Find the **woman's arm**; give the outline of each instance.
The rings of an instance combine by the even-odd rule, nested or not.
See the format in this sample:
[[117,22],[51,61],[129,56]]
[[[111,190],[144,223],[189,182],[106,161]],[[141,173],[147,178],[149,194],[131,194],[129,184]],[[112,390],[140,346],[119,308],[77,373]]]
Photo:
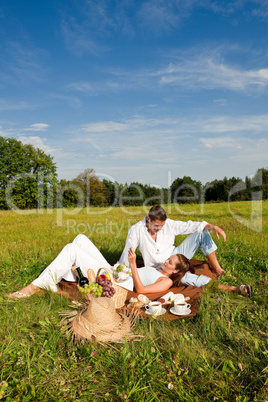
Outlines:
[[154,283],[150,285],[144,286],[141,281],[139,275],[136,263],[136,255],[133,249],[131,248],[130,248],[128,253],[128,257],[129,263],[132,273],[133,280],[135,289],[137,293],[144,293],[142,294],[151,293],[163,292],[167,290],[172,286],[173,282],[170,278],[166,277],[161,277]]

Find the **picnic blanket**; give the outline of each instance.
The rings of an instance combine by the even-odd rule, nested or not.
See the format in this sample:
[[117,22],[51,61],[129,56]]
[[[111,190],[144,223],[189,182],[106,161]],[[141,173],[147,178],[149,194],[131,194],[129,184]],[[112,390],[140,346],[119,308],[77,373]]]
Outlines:
[[[173,287],[168,290],[171,291],[175,294],[181,293],[186,297],[190,297],[189,303],[191,304],[191,313],[186,316],[181,316],[175,315],[170,312],[170,305],[165,307],[167,312],[163,315],[155,318],[158,319],[164,318],[170,321],[175,319],[188,317],[192,317],[196,315],[198,311],[198,302],[200,295],[202,291],[202,287],[188,286],[182,285],[178,287]],[[78,290],[76,282],[70,282],[63,280],[59,284],[60,289],[65,291],[70,299],[73,300],[81,299],[81,294]],[[198,275],[204,275],[208,276],[213,279],[215,279],[215,275],[211,271],[208,261],[204,261],[196,260],[192,259],[191,261],[195,268],[195,273]],[[169,291],[164,291],[166,292],[146,294],[149,299],[153,301],[158,299]],[[127,298],[125,303],[125,307],[121,307],[125,309],[131,297],[137,297],[139,294],[133,291],[128,291]],[[143,309],[139,309],[139,316],[142,317],[148,317],[148,316]],[[142,262],[140,260],[138,266],[142,266]]]

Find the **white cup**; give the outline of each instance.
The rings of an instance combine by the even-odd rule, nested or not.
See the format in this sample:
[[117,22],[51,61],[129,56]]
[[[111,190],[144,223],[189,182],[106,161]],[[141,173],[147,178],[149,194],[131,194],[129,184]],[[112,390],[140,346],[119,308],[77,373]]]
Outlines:
[[185,302],[185,301],[182,302],[176,299],[174,302],[174,309],[176,313],[180,314],[184,314],[191,306],[190,304]]
[[174,296],[172,296],[172,302],[173,300],[175,304],[175,301],[181,303],[185,302],[185,298],[183,294],[174,294]]
[[145,308],[150,314],[157,314],[161,312],[162,307],[162,303],[157,301],[154,301],[150,302],[147,306],[146,304]]

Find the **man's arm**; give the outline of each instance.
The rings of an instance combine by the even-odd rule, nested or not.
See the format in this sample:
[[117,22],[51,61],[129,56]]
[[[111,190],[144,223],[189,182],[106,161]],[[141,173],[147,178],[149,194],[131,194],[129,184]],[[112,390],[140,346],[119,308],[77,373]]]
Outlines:
[[218,240],[220,235],[223,237],[224,243],[226,240],[226,235],[224,231],[219,227],[215,225],[207,224],[204,228],[204,230],[212,230],[215,234]]

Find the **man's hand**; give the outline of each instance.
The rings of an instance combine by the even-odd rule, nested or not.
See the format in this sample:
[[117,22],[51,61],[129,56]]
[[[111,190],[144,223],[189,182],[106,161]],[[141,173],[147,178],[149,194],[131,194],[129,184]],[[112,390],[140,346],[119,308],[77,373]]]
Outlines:
[[206,230],[212,230],[215,234],[218,240],[219,239],[221,235],[222,236],[225,243],[226,239],[226,235],[224,231],[219,227],[215,225],[212,225],[208,224],[203,228]]
[[216,235],[217,239],[219,239],[220,234],[223,238],[224,242],[226,241],[226,235],[224,231],[219,227],[218,226],[214,226],[212,230],[213,230]]

